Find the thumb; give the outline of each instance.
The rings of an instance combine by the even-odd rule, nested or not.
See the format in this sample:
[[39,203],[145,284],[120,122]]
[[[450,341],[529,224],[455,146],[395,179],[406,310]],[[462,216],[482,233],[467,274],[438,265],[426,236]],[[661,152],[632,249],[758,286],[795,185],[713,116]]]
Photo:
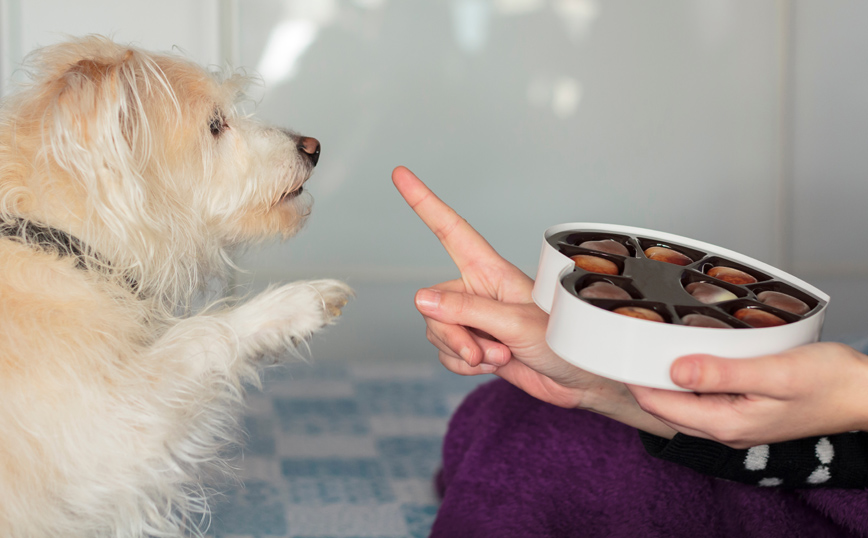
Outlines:
[[784,390],[775,388],[776,381],[786,369],[786,365],[780,364],[779,356],[768,356],[740,359],[730,359],[706,355],[689,355],[676,360],[671,367],[670,376],[674,383],[682,387],[696,392],[742,394],[761,394],[769,396],[776,396]]
[[415,303],[418,310],[424,315],[442,323],[471,327],[485,332],[500,340],[505,327],[512,325],[506,321],[513,317],[510,314],[510,306],[498,301],[471,294],[428,288],[418,290],[415,299]]

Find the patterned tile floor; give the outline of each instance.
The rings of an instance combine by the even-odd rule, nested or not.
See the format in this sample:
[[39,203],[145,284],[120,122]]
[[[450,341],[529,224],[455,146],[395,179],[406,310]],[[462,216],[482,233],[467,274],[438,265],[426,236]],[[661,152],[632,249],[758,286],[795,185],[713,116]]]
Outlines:
[[[450,414],[473,387],[491,377],[467,378],[451,374],[436,361],[436,352],[424,338],[424,325],[412,305],[413,294],[424,282],[355,285],[358,295],[339,323],[312,346],[320,360],[293,364],[267,373],[263,392],[250,390],[244,423],[249,439],[236,462],[243,485],[227,489],[221,500],[213,500],[210,538],[427,538],[437,507],[432,478],[440,462],[440,447]],[[853,346],[868,351],[868,337]]]
[[441,444],[451,413],[470,390],[490,377],[466,378],[452,374],[437,364],[366,363],[357,365],[335,361],[294,364],[267,372],[263,392],[251,390],[243,423],[249,437],[235,461],[243,484],[224,490],[224,496],[212,501],[212,521],[207,535],[214,538],[419,538],[427,536],[438,506],[432,479],[439,465]]

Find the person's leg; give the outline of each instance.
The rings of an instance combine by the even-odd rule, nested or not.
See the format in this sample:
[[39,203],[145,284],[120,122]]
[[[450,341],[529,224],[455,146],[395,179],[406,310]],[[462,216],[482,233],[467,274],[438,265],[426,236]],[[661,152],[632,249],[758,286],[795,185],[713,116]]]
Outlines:
[[469,395],[453,416],[444,444],[443,468],[437,479],[443,501],[432,530],[431,537],[488,537],[665,536],[788,536],[847,536],[821,513],[805,504],[799,493],[753,487],[714,479],[646,454],[635,430],[593,413],[558,408],[535,399],[499,379],[482,386]]

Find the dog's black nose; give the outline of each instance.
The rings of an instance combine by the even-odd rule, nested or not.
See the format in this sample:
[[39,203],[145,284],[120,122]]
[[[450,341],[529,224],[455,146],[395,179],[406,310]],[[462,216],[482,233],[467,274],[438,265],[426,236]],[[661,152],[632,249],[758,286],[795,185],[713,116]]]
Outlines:
[[320,156],[321,146],[317,139],[310,137],[301,137],[298,141],[297,146],[300,151],[307,156],[313,165],[316,165]]

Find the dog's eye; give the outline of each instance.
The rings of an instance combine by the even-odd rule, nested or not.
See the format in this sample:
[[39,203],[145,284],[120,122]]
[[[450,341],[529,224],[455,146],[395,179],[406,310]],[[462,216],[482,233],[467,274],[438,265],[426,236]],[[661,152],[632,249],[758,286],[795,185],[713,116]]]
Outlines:
[[215,113],[210,120],[209,129],[211,133],[215,138],[221,135],[227,127],[225,118],[222,113],[218,109]]

